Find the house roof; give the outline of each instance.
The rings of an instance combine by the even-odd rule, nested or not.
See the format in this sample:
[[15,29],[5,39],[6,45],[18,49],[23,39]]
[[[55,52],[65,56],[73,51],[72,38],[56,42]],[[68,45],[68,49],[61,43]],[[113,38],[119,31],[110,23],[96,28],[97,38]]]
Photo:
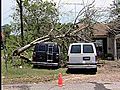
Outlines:
[[[108,33],[109,27],[105,24],[101,23],[97,23],[93,25],[95,26],[91,27],[93,28],[93,32],[95,36],[106,36]],[[78,26],[80,28],[81,28],[86,25],[79,23]]]
[[95,24],[93,27],[94,30],[93,31],[95,35],[107,35],[108,33],[109,28],[108,27],[107,25],[99,23],[100,24]]

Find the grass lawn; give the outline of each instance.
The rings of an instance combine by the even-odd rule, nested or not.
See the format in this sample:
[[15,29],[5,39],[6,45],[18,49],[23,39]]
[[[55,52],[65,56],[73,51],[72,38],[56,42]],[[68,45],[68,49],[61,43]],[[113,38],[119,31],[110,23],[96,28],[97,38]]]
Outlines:
[[44,82],[48,81],[55,80],[58,78],[58,74],[61,73],[63,74],[61,75],[67,75],[66,72],[67,69],[66,68],[54,69],[43,69],[37,68],[39,69],[34,69],[33,70],[32,65],[29,65],[25,64],[22,68],[18,67],[13,67],[9,62],[8,65],[8,72],[6,72],[5,64],[3,60],[1,64],[2,69],[1,73],[2,72],[1,76],[2,74],[2,84],[9,84],[16,83],[14,84],[21,83],[35,83]]

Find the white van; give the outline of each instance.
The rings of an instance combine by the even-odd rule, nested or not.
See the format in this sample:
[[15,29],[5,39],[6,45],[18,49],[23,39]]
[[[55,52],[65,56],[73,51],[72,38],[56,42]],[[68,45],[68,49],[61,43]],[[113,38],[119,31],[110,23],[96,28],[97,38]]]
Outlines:
[[97,56],[96,49],[94,43],[73,43],[71,44],[70,44],[68,52],[68,64],[67,62],[68,66],[67,64],[68,69],[78,69],[76,68],[81,69],[93,69],[96,73],[97,71],[97,62],[96,58]]

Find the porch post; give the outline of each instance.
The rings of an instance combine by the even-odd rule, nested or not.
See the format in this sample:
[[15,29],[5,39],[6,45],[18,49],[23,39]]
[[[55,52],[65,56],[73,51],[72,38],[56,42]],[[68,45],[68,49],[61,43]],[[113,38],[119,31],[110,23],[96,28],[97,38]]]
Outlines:
[[109,37],[107,37],[107,53],[110,52],[109,47],[110,49],[110,45],[108,44],[110,44],[109,39]]
[[114,59],[117,60],[117,52],[116,41],[116,37],[115,35],[114,42]]

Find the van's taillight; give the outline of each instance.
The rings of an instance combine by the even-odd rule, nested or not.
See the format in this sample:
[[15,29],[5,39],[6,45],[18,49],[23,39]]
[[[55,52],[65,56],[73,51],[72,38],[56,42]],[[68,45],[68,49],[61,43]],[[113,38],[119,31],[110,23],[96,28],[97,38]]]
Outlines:
[[58,61],[59,57],[59,54],[56,54],[56,58]]
[[69,61],[69,56],[67,56],[67,61]]
[[98,58],[96,55],[95,57],[96,63]]

